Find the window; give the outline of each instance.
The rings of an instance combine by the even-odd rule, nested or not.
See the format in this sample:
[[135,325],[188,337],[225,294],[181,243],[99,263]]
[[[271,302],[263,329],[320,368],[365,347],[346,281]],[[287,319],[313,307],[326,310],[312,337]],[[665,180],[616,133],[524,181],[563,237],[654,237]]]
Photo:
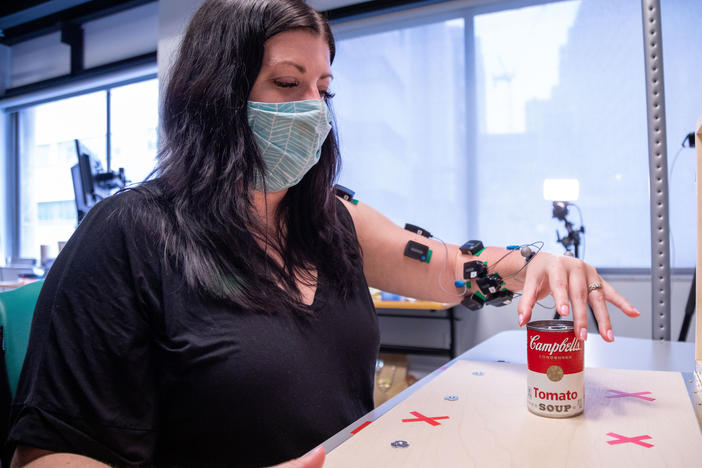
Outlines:
[[695,150],[682,143],[685,135],[694,131],[694,126],[702,112],[702,89],[699,85],[702,56],[702,37],[699,33],[699,26],[702,21],[702,13],[697,0],[662,0],[661,5],[663,40],[664,79],[665,87],[667,145],[668,151],[670,225],[671,239],[671,266],[681,268],[694,268],[696,260],[697,207],[696,202],[696,163]]
[[[414,222],[455,244],[476,237],[493,246],[544,240],[547,251],[563,252],[555,236],[566,234],[564,223],[552,218],[551,202],[542,197],[545,179],[577,179],[580,196],[567,218],[578,227],[582,219],[586,229],[580,255],[599,268],[648,268],[650,264],[650,221],[648,146],[641,7],[640,1],[570,0],[508,8],[499,4],[477,8],[459,7],[451,13],[443,3],[442,19],[427,20],[426,8],[412,21],[408,12],[373,19],[364,34],[363,20],[337,25],[338,53],[333,65],[335,100],[343,162],[340,182],[357,191],[359,198],[376,207],[397,223]],[[702,36],[696,33],[702,14],[695,0],[664,0],[662,8],[670,170],[674,169],[671,180],[671,219],[673,267],[694,267],[694,151],[684,148],[673,168],[671,163],[684,135],[691,131],[702,104],[702,95],[695,66],[702,61]]]
[[[580,250],[582,258],[600,267],[646,267],[650,266],[649,179],[644,70],[640,3],[582,0],[551,3],[524,8],[474,15],[477,122],[476,137],[477,173],[482,175],[475,182],[479,203],[477,231],[482,238],[498,245],[544,239],[548,251],[563,252],[563,247],[556,242],[556,229],[565,234],[565,226],[551,217],[551,203],[543,199],[542,190],[545,179],[575,179],[579,181],[580,195],[576,203],[582,213],[586,230]],[[579,211],[571,209],[568,219],[580,226]]]
[[[49,245],[49,256],[56,256],[59,242],[68,240],[76,226],[77,219],[70,167],[77,163],[74,140],[78,139],[99,158],[104,169],[124,167],[127,178],[134,182],[141,181],[154,167],[156,151],[157,105],[157,81],[154,79],[24,108],[18,111],[19,133],[18,183],[19,217],[19,257],[39,258],[40,245]],[[108,165],[107,137],[109,131],[111,160]],[[108,120],[108,97],[110,111]]]
[[459,18],[450,20],[337,41],[337,58],[333,66],[336,116],[339,124],[343,167],[339,183],[357,191],[359,197],[401,225],[407,222],[424,227],[437,236],[456,242],[465,238],[471,206],[466,189],[470,168],[466,162],[465,141],[465,79],[464,20]]
[[111,89],[111,150],[112,168],[124,167],[128,179],[134,183],[142,181],[147,177],[154,168],[157,148],[158,98],[158,83],[156,79]]

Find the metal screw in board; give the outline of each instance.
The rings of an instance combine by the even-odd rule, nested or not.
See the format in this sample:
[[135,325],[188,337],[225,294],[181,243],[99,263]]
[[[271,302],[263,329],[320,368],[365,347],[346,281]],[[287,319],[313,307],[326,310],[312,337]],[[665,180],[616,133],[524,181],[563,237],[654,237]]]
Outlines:
[[480,376],[484,375],[484,372],[480,371],[475,371],[471,374],[473,375]]
[[455,401],[459,399],[458,396],[454,395],[448,395],[443,398],[446,400],[451,401]]
[[392,448],[393,447],[398,448],[405,448],[409,446],[409,444],[407,441],[401,440],[397,440],[391,443]]

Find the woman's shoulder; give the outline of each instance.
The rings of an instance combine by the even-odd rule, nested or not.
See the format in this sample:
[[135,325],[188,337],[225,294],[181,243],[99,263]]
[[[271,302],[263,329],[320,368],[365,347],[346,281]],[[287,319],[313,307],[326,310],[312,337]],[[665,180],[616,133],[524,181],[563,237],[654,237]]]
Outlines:
[[121,190],[97,204],[95,208],[99,206],[107,213],[118,211],[148,210],[149,208],[153,209],[158,202],[161,196],[160,189],[154,184],[145,183],[137,185]]
[[151,187],[138,186],[123,190],[97,203],[88,213],[79,225],[77,231],[90,232],[94,235],[104,236],[108,238],[114,238],[114,236],[127,237],[138,237],[147,236],[152,231],[160,212],[158,198]]
[[116,276],[118,272],[123,272],[127,275],[136,268],[142,271],[158,271],[160,266],[158,242],[153,234],[155,231],[148,220],[154,217],[147,197],[138,190],[129,190],[122,191],[104,199],[91,208],[72,235],[51,268],[54,277],[69,276],[73,278],[89,275],[93,280],[101,274],[105,274],[111,278]]

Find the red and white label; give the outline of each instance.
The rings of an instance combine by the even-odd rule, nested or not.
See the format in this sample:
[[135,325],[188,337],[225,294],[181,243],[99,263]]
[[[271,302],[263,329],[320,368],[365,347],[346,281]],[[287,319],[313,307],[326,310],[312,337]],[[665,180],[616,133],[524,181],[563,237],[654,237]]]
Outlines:
[[529,411],[542,416],[560,418],[574,416],[581,413],[584,409],[584,343],[576,338],[572,328],[561,331],[544,331],[528,329],[527,338],[527,359],[528,363],[527,382],[528,386],[527,403]]
[[555,364],[562,368],[564,374],[571,374],[583,371],[584,361],[583,343],[578,339],[572,331],[570,333],[556,332],[538,332],[529,330],[528,337],[528,355],[527,357],[529,370],[541,373],[546,373],[549,367]]

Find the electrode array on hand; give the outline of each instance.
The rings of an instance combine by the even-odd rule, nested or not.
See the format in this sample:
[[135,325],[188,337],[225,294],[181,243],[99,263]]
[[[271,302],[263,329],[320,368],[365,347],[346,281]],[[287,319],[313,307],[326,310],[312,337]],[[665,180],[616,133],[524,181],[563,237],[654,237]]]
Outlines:
[[[530,244],[522,245],[510,245],[505,248],[509,251],[489,268],[487,262],[474,260],[463,263],[463,280],[472,280],[477,285],[478,289],[465,295],[461,304],[471,310],[478,310],[487,304],[498,307],[510,304],[515,294],[504,287],[505,283],[503,278],[496,272],[491,270],[506,257],[518,250],[525,260],[525,264],[508,278],[514,278],[523,270],[542,248],[542,241]],[[478,240],[469,240],[460,247],[460,251],[465,255],[478,256],[484,249],[483,243]],[[456,288],[471,289],[471,283],[467,281],[455,280]],[[536,251],[532,250],[531,246],[536,246]]]
[[[519,251],[525,260],[525,264],[515,273],[507,277],[507,279],[514,278],[522,271],[541,249],[541,245],[537,243],[522,245],[510,245],[506,247],[508,252],[500,258],[489,269],[487,261],[472,260],[463,263],[463,279],[456,279],[453,286],[464,291],[456,295],[463,296],[461,304],[471,310],[480,310],[485,304],[498,307],[510,304],[514,297],[514,293],[506,288],[504,279],[495,271],[490,271],[500,262],[515,251]],[[429,245],[413,240],[408,240],[403,253],[407,257],[429,264],[433,253]],[[479,256],[486,248],[481,240],[469,240],[459,247],[460,251],[463,255]],[[405,222],[404,229],[427,239],[434,237],[430,232],[422,227]],[[353,197],[355,193],[346,187],[337,184],[334,188],[336,195],[348,201],[357,202]],[[443,244],[446,251],[446,265],[448,265],[448,251],[445,243],[440,239],[436,239]],[[439,286],[446,292],[441,285],[441,277],[439,277]],[[532,250],[531,246],[537,246],[537,251]],[[472,290],[473,284],[477,285],[476,290]]]

